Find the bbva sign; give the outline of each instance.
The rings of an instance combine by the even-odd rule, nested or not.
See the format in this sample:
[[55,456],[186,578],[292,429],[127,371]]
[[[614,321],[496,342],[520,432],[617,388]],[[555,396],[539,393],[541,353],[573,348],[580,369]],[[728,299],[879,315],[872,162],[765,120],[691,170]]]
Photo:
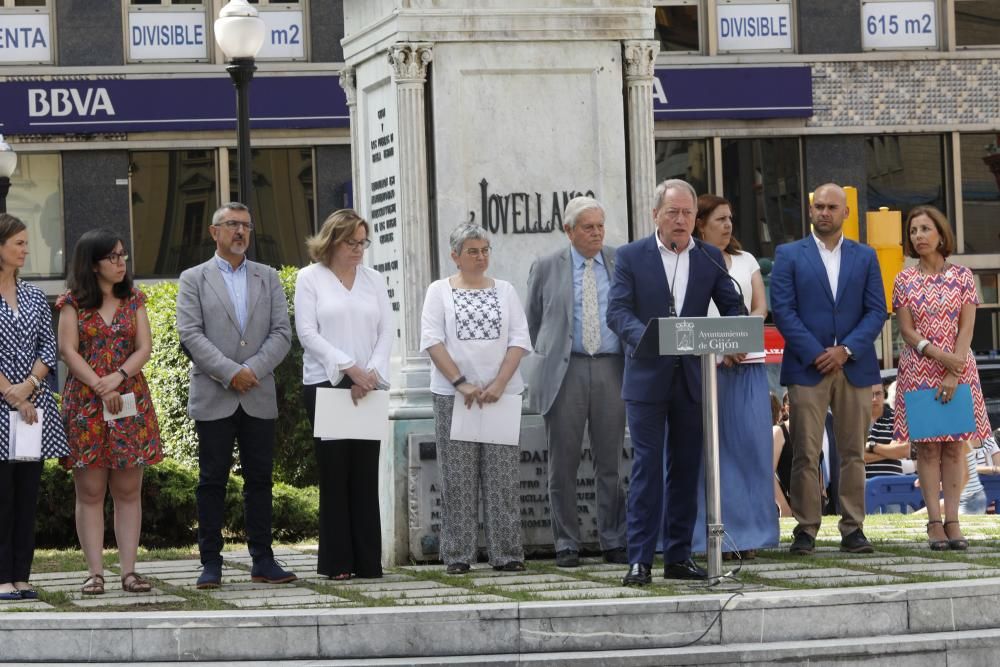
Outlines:
[[69,88],[28,89],[28,111],[30,117],[65,117],[74,113],[79,116],[95,116],[99,113],[112,117],[116,113],[109,94],[105,87],[83,89]]

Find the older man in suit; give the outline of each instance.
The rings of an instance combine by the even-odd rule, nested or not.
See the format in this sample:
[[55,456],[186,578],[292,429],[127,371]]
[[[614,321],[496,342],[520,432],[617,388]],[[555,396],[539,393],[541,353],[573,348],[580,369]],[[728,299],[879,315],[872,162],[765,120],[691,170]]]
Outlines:
[[224,497],[231,465],[234,440],[239,449],[244,481],[244,508],[249,551],[253,560],[251,577],[254,582],[287,583],[297,578],[277,565],[271,549],[272,474],[277,408],[273,371],[289,351],[291,334],[286,301],[277,273],[273,268],[245,259],[253,226],[248,208],[241,203],[229,202],[214,213],[209,231],[216,244],[216,253],[210,260],[181,273],[177,304],[177,325],[181,343],[192,359],[188,413],[195,421],[199,440],[198,539],[203,570],[197,581],[197,588],[216,588],[221,585]]
[[613,262],[613,249],[604,247],[605,209],[595,198],[577,196],[567,204],[562,221],[570,246],[537,260],[531,267],[528,280],[527,320],[538,361],[530,378],[530,404],[544,417],[548,446],[548,479],[557,567],[578,567],[581,536],[577,499],[577,478],[585,425],[589,428],[590,448],[595,469],[597,512],[597,536],[606,562],[626,564],[625,535],[625,494],[619,470],[624,440],[625,412],[620,396],[623,367],[621,344],[605,323]]
[[809,211],[814,231],[799,241],[781,245],[776,250],[771,282],[771,298],[774,321],[785,340],[780,382],[789,387],[791,428],[794,438],[790,504],[797,522],[790,551],[799,555],[813,554],[822,514],[821,491],[817,473],[827,411],[832,409],[836,448],[839,462],[837,486],[842,551],[857,553],[874,551],[863,532],[865,477],[863,458],[873,385],[881,381],[874,343],[886,318],[886,304],[876,251],[843,237],[842,225],[849,214],[845,190],[831,182],[815,189]]
[[656,230],[652,235],[618,248],[607,316],[608,324],[624,343],[626,359],[622,393],[633,446],[633,460],[627,511],[628,558],[630,567],[622,582],[626,585],[649,585],[652,580],[651,568],[658,539],[662,532],[666,579],[706,579],[707,573],[691,559],[691,543],[697,512],[697,492],[702,456],[701,372],[699,359],[693,356],[660,356],[657,349],[647,350],[638,346],[644,330],[650,319],[669,317],[705,317],[712,299],[722,315],[740,315],[742,301],[724,268],[720,250],[692,238],[698,204],[695,189],[684,180],[672,179],[656,186],[653,215]]

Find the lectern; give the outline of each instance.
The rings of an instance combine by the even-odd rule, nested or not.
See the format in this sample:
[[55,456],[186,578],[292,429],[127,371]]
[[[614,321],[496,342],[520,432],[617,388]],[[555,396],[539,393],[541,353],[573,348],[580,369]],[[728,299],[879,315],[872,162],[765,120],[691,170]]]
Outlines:
[[650,320],[636,348],[636,354],[691,355],[701,356],[702,385],[703,450],[704,454],[707,535],[706,546],[709,579],[718,578],[722,572],[722,547],[723,527],[721,516],[716,366],[720,355],[764,351],[763,318],[758,316],[730,316],[726,317],[671,317]]

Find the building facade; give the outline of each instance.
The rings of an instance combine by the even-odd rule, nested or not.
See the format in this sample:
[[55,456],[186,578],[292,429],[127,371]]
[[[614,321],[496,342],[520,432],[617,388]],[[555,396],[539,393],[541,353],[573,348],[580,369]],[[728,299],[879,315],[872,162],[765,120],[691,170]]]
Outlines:
[[[974,348],[985,351],[1000,348],[1000,49],[1000,3],[989,0],[657,0],[648,3],[649,34],[659,44],[653,87],[655,178],[685,177],[701,191],[719,192],[733,201],[738,237],[767,266],[776,245],[806,233],[808,192],[828,179],[856,187],[862,212],[884,206],[905,212],[914,205],[931,202],[948,213],[958,240],[957,262],[974,268],[984,306],[977,321]],[[8,200],[8,210],[29,222],[32,252],[26,273],[54,294],[63,288],[68,252],[82,232],[99,225],[118,229],[130,239],[134,272],[139,278],[171,279],[212,252],[206,225],[217,203],[239,198],[235,166],[234,95],[211,26],[225,0],[0,0],[0,130],[21,157]],[[269,33],[250,92],[253,123],[253,196],[259,259],[274,264],[305,264],[304,240],[331,210],[354,204],[347,100],[338,80],[344,65],[345,3],[340,0],[256,1]],[[631,236],[644,232],[650,203],[628,200]],[[435,3],[410,0],[400,8],[430,7]],[[604,119],[620,131],[629,119]],[[578,1],[565,0],[567,11],[580,10]]]

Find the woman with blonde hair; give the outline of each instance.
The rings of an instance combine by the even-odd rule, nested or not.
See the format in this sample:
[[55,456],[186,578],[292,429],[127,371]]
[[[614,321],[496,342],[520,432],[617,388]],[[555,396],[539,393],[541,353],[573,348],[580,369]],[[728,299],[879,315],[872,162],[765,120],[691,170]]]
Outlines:
[[[331,213],[315,236],[307,240],[307,246],[314,263],[298,271],[294,301],[296,331],[303,348],[303,400],[311,423],[315,417],[316,392],[319,387],[349,389],[356,402],[372,390],[388,388],[389,359],[395,328],[384,276],[362,264],[365,249],[370,246],[368,223],[353,210],[343,209]],[[318,573],[337,580],[381,577],[381,535],[378,490],[379,441],[346,439],[327,441],[316,439],[315,452],[319,473],[320,499]]]

